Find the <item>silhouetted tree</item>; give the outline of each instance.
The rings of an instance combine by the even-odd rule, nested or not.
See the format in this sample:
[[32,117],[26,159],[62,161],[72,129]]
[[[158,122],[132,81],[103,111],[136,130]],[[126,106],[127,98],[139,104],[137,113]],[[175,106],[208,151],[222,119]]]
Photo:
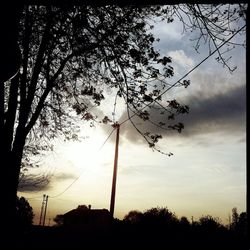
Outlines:
[[[104,85],[117,89],[117,96],[123,97],[130,108],[139,109],[143,103],[147,102],[158,94],[158,86],[154,89],[146,89],[147,82],[157,79],[161,82],[164,78],[172,76],[173,70],[169,64],[172,60],[168,57],[163,57],[154,49],[153,44],[155,39],[151,33],[147,32],[150,28],[147,20],[155,15],[159,16],[166,15],[166,11],[158,7],[138,8],[131,7],[123,8],[116,6],[103,6],[98,8],[84,5],[84,6],[59,7],[47,6],[24,6],[21,12],[18,42],[22,53],[21,67],[16,76],[4,84],[4,103],[0,103],[5,109],[2,144],[3,154],[2,161],[8,164],[2,171],[7,180],[6,195],[6,213],[13,212],[21,165],[28,166],[29,160],[28,154],[37,154],[42,150],[50,149],[46,140],[62,135],[67,139],[77,139],[78,125],[73,122],[77,113],[82,120],[93,120],[97,118],[89,112],[94,106],[99,106],[104,97],[102,89]],[[146,120],[148,115],[143,111],[137,111]],[[161,69],[154,68],[154,63],[162,65]],[[105,116],[102,121],[106,123],[110,120]]]
[[175,232],[177,228],[178,220],[175,214],[170,211],[165,207],[166,208],[155,207],[157,208],[152,208],[148,210],[143,213],[142,222],[143,227],[148,230],[153,234],[158,233],[167,233],[165,232],[171,233],[175,233]]
[[243,235],[246,235],[247,229],[247,213],[245,212],[243,212],[239,214],[236,207],[235,206],[232,210],[232,219],[231,228],[233,231]]
[[59,214],[58,215],[57,214],[55,218],[53,218],[53,220],[56,224],[56,226],[63,226],[63,224],[64,220],[63,215]]
[[17,218],[17,224],[19,227],[20,228],[24,229],[30,227],[33,223],[33,219],[34,215],[33,210],[28,201],[23,197],[17,197],[16,200]]
[[186,218],[188,217],[182,216],[179,221],[181,225],[191,226],[190,225],[190,223],[188,219]]
[[206,235],[206,234],[210,234],[215,235],[221,232],[226,230],[226,228],[221,223],[219,218],[216,218],[210,215],[206,215],[199,218],[198,224],[197,224],[199,232]]
[[191,225],[188,219],[186,218],[188,217],[183,216],[179,219],[179,223],[181,230],[186,231],[190,229]]
[[247,213],[245,212],[241,212],[243,213],[240,213],[237,226],[236,229],[240,234],[245,235],[247,234]]
[[142,212],[135,210],[130,211],[127,215],[124,216],[124,221],[129,223],[132,224],[136,224],[140,223],[142,219],[142,214],[143,216]]
[[[75,114],[81,119],[94,122],[97,118],[90,110],[94,107],[99,106],[104,98],[104,85],[108,87],[115,92],[116,96],[124,99],[128,112],[128,116],[134,126],[153,149],[162,135],[141,132],[131,120],[131,114],[136,115],[143,120],[150,120],[150,109],[162,109],[165,115],[160,123],[155,124],[163,129],[171,129],[181,132],[184,127],[183,123],[175,123],[174,119],[176,115],[188,113],[189,109],[187,105],[180,105],[175,99],[168,100],[162,99],[161,92],[173,87],[166,80],[173,75],[173,69],[170,65],[171,57],[162,56],[154,47],[156,40],[150,31],[152,27],[152,20],[164,19],[171,23],[174,17],[179,17],[178,7],[160,7],[155,5],[143,7],[129,6],[124,7],[114,6],[101,6],[97,7],[85,5],[81,6],[46,6],[26,5],[20,11],[18,42],[22,54],[20,71],[11,79],[7,80],[1,77],[0,104],[2,162],[6,163],[2,170],[2,174],[6,180],[6,191],[3,198],[6,200],[5,213],[14,219],[16,194],[18,186],[21,166],[29,166],[29,154],[37,154],[43,150],[51,150],[47,140],[63,135],[67,139],[77,139],[77,133],[80,127],[73,121],[79,121]],[[220,48],[215,38],[220,40],[231,31],[230,24],[236,20],[245,20],[246,5],[238,4],[235,12],[229,8],[212,5],[208,8],[195,5],[180,5],[179,10],[186,14],[194,17],[193,27],[199,28],[201,32],[201,37],[210,37],[215,47]],[[191,83],[187,80],[183,80],[176,85],[186,87]],[[105,123],[112,121],[105,115],[98,120]],[[208,16],[209,12],[213,13],[213,17]],[[141,109],[145,104],[148,109]],[[221,7],[226,10],[221,13]]]
[[237,223],[238,225],[239,215],[236,207],[235,206],[232,210],[232,220],[231,227],[234,231],[235,230]]
[[[246,46],[246,41],[244,37],[240,42],[228,41],[227,46],[220,48],[220,45],[226,41],[231,35],[237,33],[237,27],[242,27],[243,34],[246,30],[247,4],[225,4],[215,3],[213,4],[193,4],[175,5],[172,10],[173,14],[178,17],[181,22],[182,22],[184,31],[189,31],[194,33],[192,39],[195,43],[194,49],[198,52],[202,46],[201,41],[208,44],[209,53],[212,53],[213,49],[216,49],[218,53],[217,54],[216,60],[229,70],[232,73],[237,67],[237,65],[230,65],[231,56],[227,54],[236,47],[234,46]],[[235,21],[235,26],[230,24]]]

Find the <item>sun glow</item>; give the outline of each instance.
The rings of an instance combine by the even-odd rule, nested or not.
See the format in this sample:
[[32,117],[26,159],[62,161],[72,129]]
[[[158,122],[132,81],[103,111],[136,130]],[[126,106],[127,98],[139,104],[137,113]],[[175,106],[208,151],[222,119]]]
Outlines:
[[93,193],[97,193],[102,194],[103,192],[110,193],[113,167],[114,149],[113,142],[109,140],[103,145],[104,141],[108,136],[100,132],[100,129],[90,129],[87,133],[91,135],[80,142],[67,142],[56,148],[58,157],[54,163],[58,166],[55,175],[54,173],[55,178],[60,177],[61,173],[64,172],[69,173],[63,178],[58,178],[59,182],[57,182],[57,188],[62,190],[76,180],[74,184],[65,195],[72,195],[83,194],[78,190],[84,190],[84,195],[90,199],[95,196]]

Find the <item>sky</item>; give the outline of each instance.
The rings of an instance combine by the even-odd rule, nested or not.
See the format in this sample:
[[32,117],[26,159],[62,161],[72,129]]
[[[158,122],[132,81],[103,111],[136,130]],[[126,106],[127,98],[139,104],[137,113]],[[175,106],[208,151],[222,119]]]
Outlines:
[[[192,216],[197,221],[202,215],[211,215],[219,218],[226,225],[233,206],[240,212],[246,211],[246,52],[244,48],[238,47],[232,53],[231,65],[237,65],[237,69],[232,74],[212,57],[207,60],[187,77],[192,83],[188,88],[176,88],[168,92],[164,98],[174,99],[190,106],[190,113],[177,118],[184,123],[185,128],[182,133],[161,131],[150,123],[134,120],[142,130],[149,130],[164,135],[157,145],[161,151],[174,153],[170,158],[151,149],[128,121],[120,127],[120,136],[118,168],[114,217],[121,219],[131,210],[145,211],[153,207],[166,207],[180,217],[185,216],[191,221]],[[45,157],[41,157],[39,172],[50,176],[50,183],[45,186],[27,188],[17,194],[27,198],[35,213],[34,223],[38,225],[43,194],[49,195],[46,219],[46,225],[52,225],[54,217],[58,214],[63,214],[80,205],[91,205],[93,209],[105,208],[109,210],[110,202],[116,133],[110,125],[97,125],[92,128],[83,123],[81,133],[82,142],[64,142],[59,140],[55,141],[54,150]],[[169,24],[163,23],[155,25],[154,32],[155,36],[160,38],[160,42],[155,45],[162,55],[172,56],[175,75],[168,81],[172,84],[208,55],[207,45],[202,46],[199,54],[194,51],[190,33],[182,34],[182,26],[178,21]],[[113,96],[109,96],[103,103],[97,113],[107,113],[110,117],[113,110]],[[115,117],[120,123],[127,118],[123,104],[119,101]],[[151,118],[158,120],[159,113],[151,113]]]

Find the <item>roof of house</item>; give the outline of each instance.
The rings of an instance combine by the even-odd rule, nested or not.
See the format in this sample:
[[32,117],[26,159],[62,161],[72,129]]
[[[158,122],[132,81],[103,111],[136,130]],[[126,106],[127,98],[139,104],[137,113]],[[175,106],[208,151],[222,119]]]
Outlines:
[[79,206],[78,208],[71,210],[63,215],[63,217],[69,217],[88,216],[104,216],[102,215],[109,216],[110,214],[110,212],[106,209],[90,209],[86,207],[83,207]]

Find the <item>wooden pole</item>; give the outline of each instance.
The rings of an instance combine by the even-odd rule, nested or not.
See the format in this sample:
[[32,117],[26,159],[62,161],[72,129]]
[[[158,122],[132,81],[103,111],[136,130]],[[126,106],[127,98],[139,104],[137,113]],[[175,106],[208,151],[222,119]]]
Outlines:
[[46,214],[47,210],[48,200],[48,194],[46,197],[45,203],[45,207],[43,221],[43,227],[45,224]]
[[44,210],[44,208],[46,196],[44,193],[43,197],[41,209],[40,216],[39,225],[42,225],[43,216]]
[[117,130],[116,137],[115,154],[114,161],[113,178],[112,186],[111,197],[110,209],[110,213],[113,219],[114,213],[115,199],[116,185],[117,171],[118,155],[119,139],[119,135],[120,125],[117,123],[113,125]]

